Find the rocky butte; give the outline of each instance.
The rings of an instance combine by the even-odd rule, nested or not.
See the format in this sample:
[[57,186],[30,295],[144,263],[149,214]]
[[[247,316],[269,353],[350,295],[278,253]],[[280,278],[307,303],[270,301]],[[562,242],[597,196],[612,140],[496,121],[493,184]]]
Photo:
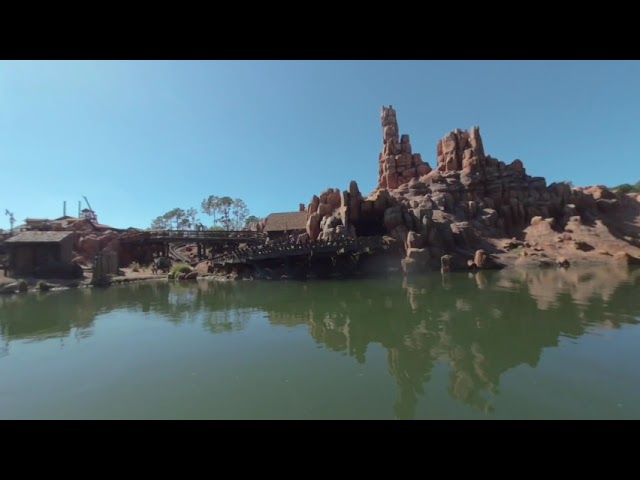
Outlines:
[[601,186],[574,188],[568,183],[547,183],[543,177],[530,177],[520,159],[507,163],[487,155],[479,127],[473,127],[470,131],[457,129],[444,136],[437,144],[434,168],[412,149],[409,134],[400,134],[396,111],[391,106],[382,108],[382,149],[378,162],[378,185],[372,193],[363,196],[354,180],[343,190],[330,188],[312,198],[306,208],[308,240],[327,239],[342,235],[356,236],[383,235],[397,245],[404,273],[435,269],[493,268],[512,264],[567,265],[577,262],[605,262],[636,263],[640,257],[640,196],[618,193]]

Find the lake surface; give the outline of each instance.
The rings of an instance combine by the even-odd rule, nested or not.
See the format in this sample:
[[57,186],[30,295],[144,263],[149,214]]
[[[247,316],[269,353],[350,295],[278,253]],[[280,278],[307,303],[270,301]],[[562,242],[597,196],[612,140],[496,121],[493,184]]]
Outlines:
[[600,267],[589,269],[506,271],[422,276],[408,281],[400,279],[297,282],[146,282],[101,289],[64,291],[0,297],[0,419],[477,419],[640,418],[640,270]]

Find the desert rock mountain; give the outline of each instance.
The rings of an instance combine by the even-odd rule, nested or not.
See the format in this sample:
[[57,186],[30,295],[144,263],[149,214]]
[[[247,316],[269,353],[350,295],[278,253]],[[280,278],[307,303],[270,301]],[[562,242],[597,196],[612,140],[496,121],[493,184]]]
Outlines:
[[444,136],[437,144],[435,170],[412,150],[409,135],[400,134],[396,112],[391,106],[382,108],[382,151],[379,157],[377,189],[363,196],[354,180],[345,191],[331,188],[313,197],[307,207],[307,233],[311,240],[332,238],[336,235],[388,235],[395,239],[404,257],[402,264],[406,272],[440,267],[442,255],[451,255],[452,266],[462,268],[482,268],[517,263],[564,264],[580,261],[600,262],[609,261],[633,263],[640,257],[640,197],[636,194],[619,194],[602,186],[574,188],[566,182],[547,185],[545,178],[528,176],[522,161],[504,162],[487,155],[479,127],[473,127],[470,131],[457,129]]

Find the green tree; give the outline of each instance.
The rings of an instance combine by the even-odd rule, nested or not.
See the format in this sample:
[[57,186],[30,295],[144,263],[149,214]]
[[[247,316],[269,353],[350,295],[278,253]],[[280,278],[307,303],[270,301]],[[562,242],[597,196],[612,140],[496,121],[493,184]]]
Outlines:
[[190,230],[195,229],[198,223],[197,214],[197,210],[193,208],[190,208],[185,211],[184,216],[182,220],[182,224],[184,227],[184,229],[188,229]]
[[174,208],[163,215],[158,217],[152,221],[151,228],[154,229],[167,230],[165,229],[187,230],[193,228],[196,222],[195,216],[198,212],[194,209],[190,209],[186,211],[180,208]]
[[220,221],[222,225],[225,230],[233,230],[233,220],[231,216],[231,211],[234,204],[234,200],[230,197],[226,196],[219,199],[219,203]]
[[213,218],[213,226],[215,226],[217,221],[217,216],[219,215],[220,203],[220,198],[214,195],[211,195],[203,200],[201,204],[201,209],[203,213]]
[[213,227],[218,226],[222,226],[221,230],[238,230],[246,226],[250,217],[250,212],[245,202],[239,198],[233,199],[228,196],[220,197],[212,195],[202,200],[201,207],[202,212],[213,218]]
[[170,211],[165,214],[165,215],[175,230],[185,229],[186,225],[185,224],[185,211],[180,208],[175,208]]
[[622,193],[629,193],[633,191],[634,187],[633,185],[626,183],[613,188],[613,190],[616,190]]
[[247,228],[248,228],[253,224],[258,223],[260,220],[261,219],[254,215],[250,215],[246,218],[244,227]]
[[233,218],[233,222],[232,222],[234,230],[239,230],[245,226],[246,220],[249,215],[249,211],[245,203],[242,199],[237,198],[233,200],[231,208],[231,214]]
[[159,216],[154,219],[151,224],[150,228],[154,230],[167,230],[171,228],[171,226],[170,222],[166,219],[164,215],[163,216]]

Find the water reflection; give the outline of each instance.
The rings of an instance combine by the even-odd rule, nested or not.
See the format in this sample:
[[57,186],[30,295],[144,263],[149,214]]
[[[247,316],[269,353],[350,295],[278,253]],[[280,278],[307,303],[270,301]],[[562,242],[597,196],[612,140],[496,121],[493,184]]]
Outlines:
[[175,284],[157,283],[140,283],[93,292],[86,290],[6,297],[0,297],[0,357],[9,355],[12,341],[39,341],[53,338],[81,340],[92,334],[96,319],[115,310],[136,311],[159,316],[176,325],[195,324],[216,335],[244,329],[255,311],[265,312],[271,325],[296,326],[307,325],[311,336],[317,344],[333,351],[345,353],[364,365],[369,344],[378,344],[386,349],[388,368],[398,386],[395,416],[402,419],[414,418],[417,405],[436,365],[446,363],[450,369],[448,389],[452,397],[481,412],[490,412],[500,389],[500,376],[521,363],[536,367],[545,348],[557,346],[562,337],[578,338],[593,328],[616,328],[624,324],[636,324],[639,310],[636,294],[640,276],[640,270],[595,267],[563,270],[511,270],[465,274],[434,275],[394,282],[383,280],[330,282],[282,283],[247,282],[237,283],[200,282]]

